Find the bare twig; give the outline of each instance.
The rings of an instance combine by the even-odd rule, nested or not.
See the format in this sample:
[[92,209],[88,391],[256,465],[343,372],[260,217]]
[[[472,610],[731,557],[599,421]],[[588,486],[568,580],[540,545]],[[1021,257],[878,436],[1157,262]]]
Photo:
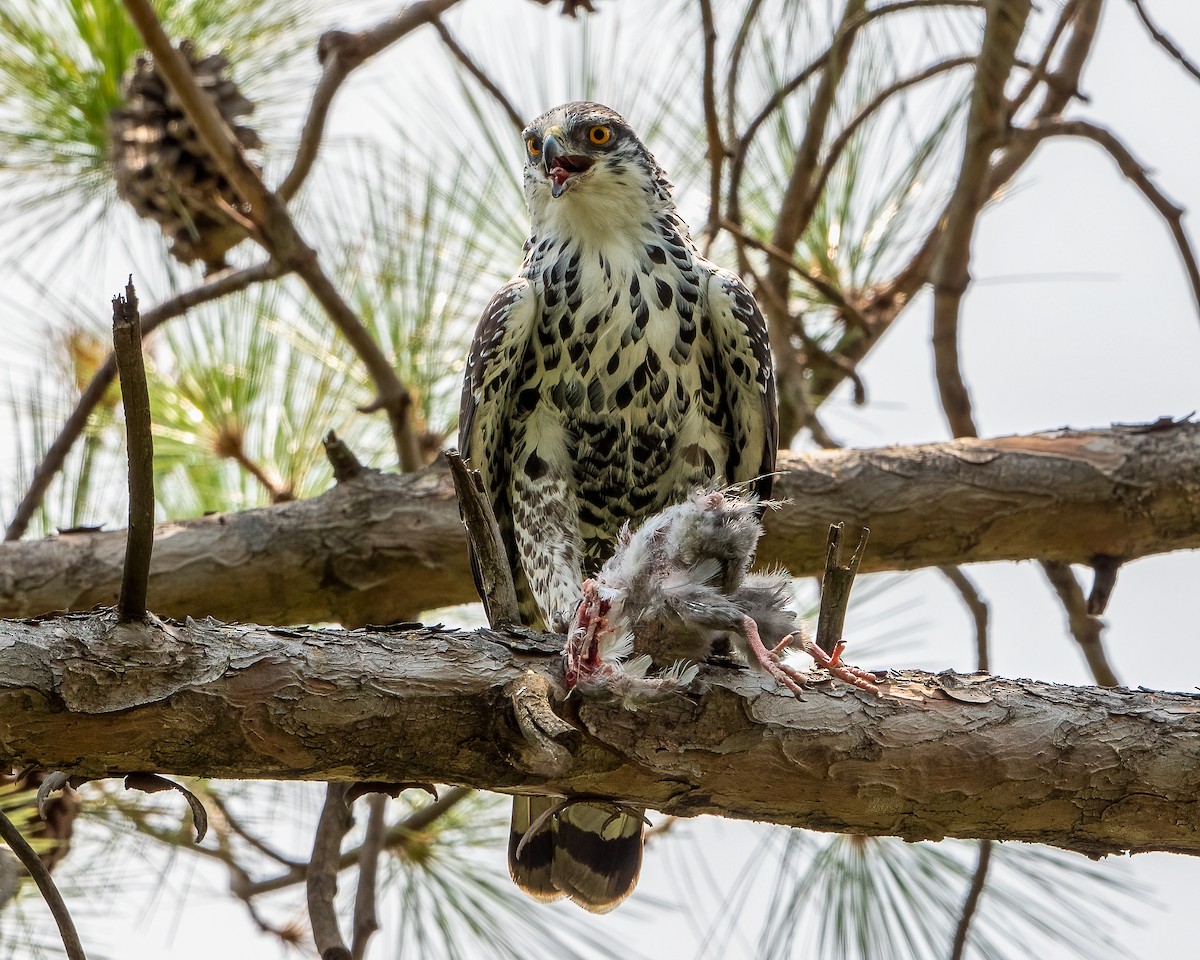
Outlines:
[[463,519],[473,551],[473,565],[482,587],[484,607],[491,625],[497,627],[516,625],[521,622],[512,571],[501,538],[497,522],[477,471],[469,470],[457,451],[447,451],[447,458],[454,481]]
[[201,91],[185,59],[168,38],[148,0],[124,0],[124,5],[169,87],[176,95],[213,160],[244,202],[248,203],[257,238],[275,258],[295,270],[362,361],[374,383],[377,394],[375,401],[362,409],[364,413],[383,408],[387,413],[402,470],[416,470],[423,464],[411,419],[412,397],[365,326],[323,271],[314,250],[302,238],[280,197],[271,192],[245,158],[233,134],[210,98]]
[[342,841],[352,825],[352,818],[346,802],[347,783],[327,783],[326,799],[318,822],[310,864],[306,879],[308,908],[316,949],[323,960],[351,960],[351,954],[343,939],[339,928],[335,903],[337,891],[337,877]]
[[[472,790],[460,787],[444,791],[438,799],[420,808],[388,829],[383,844],[385,849],[401,847],[411,839],[412,835],[425,829],[449,810],[472,794]],[[246,895],[252,897],[287,888],[306,881],[310,868],[307,863],[276,876],[253,884],[247,888]],[[336,865],[338,871],[350,868],[359,862],[360,849],[356,848],[342,853]]]
[[820,611],[816,639],[817,646],[828,654],[832,654],[837,644],[841,641],[850,594],[869,536],[869,529],[861,527],[858,542],[848,562],[842,563],[844,523],[829,526],[826,561],[821,587]]
[[985,672],[990,671],[989,642],[989,607],[974,583],[957,564],[939,567],[943,574],[957,590],[971,615],[974,623],[976,646],[976,669]]
[[760,251],[784,265],[812,287],[830,304],[852,323],[865,328],[866,322],[861,312],[845,298],[841,291],[827,280],[811,272],[780,248],[769,242],[759,240],[746,232],[735,222],[726,218],[721,221],[720,226],[731,233],[747,246]]
[[850,120],[828,147],[824,160],[810,190],[815,197],[819,197],[843,152],[861,125],[886,104],[890,98],[909,88],[941,74],[975,62],[975,57],[955,57],[933,64],[919,72],[897,80],[881,90]]
[[980,898],[983,892],[989,867],[992,845],[992,840],[980,840],[978,844],[979,855],[976,868],[960,914],[954,937],[951,955],[951,960],[962,960],[971,923],[977,909]]
[[898,0],[869,9],[860,9],[857,14],[843,18],[829,46],[811,61],[797,74],[777,89],[750,122],[741,136],[734,140],[730,168],[730,195],[728,209],[730,219],[740,223],[740,185],[748,150],[759,129],[774,112],[779,109],[791,94],[832,61],[837,50],[859,30],[875,19],[894,13],[917,8],[930,8],[936,6],[978,7],[982,5],[981,0]]
[[[879,286],[860,308],[869,323],[866,333],[841,345],[839,352],[855,365],[870,351],[913,297],[927,282],[949,213],[948,205],[933,220],[929,232],[905,265],[887,282]],[[1103,0],[1075,0],[1079,8],[1071,23],[1071,31],[1055,69],[1044,77],[1045,95],[1034,114],[1037,119],[1045,120],[1057,117],[1073,99],[1079,97],[1078,84],[1082,71],[1093,46]],[[1024,140],[1009,138],[989,170],[987,196],[993,197],[1020,171],[1036,145]],[[809,394],[815,398],[828,397],[845,376],[841,367],[817,367],[810,371]]]
[[1079,10],[1081,0],[1067,0],[1043,46],[1043,51],[1037,63],[1033,65],[1024,84],[1015,96],[1009,100],[1007,111],[1010,120],[1021,106],[1027,101],[1039,84],[1047,80],[1050,61],[1065,30]]
[[936,378],[943,411],[955,437],[978,436],[968,391],[962,376],[959,353],[959,325],[962,299],[969,285],[970,247],[977,219],[988,196],[988,175],[993,151],[1002,144],[1007,117],[1004,87],[1014,65],[1016,50],[1031,9],[1030,0],[990,0],[967,125],[963,158],[948,207],[946,221],[930,276],[934,288],[933,331],[932,335]]
[[379,860],[385,838],[386,827],[385,814],[388,797],[382,794],[374,794],[368,798],[369,812],[364,841],[359,849],[358,874],[352,932],[351,960],[363,960],[369,940],[379,928],[377,914],[377,893]]
[[68,960],[86,960],[82,944],[65,903],[51,877],[48,869],[9,818],[0,809],[0,837],[17,857],[36,883],[58,927]]
[[333,98],[350,73],[368,59],[421,25],[432,23],[460,0],[423,0],[407,5],[396,15],[369,29],[353,34],[342,31],[331,31],[322,36],[318,45],[318,55],[323,71],[309,108],[292,168],[278,187],[277,194],[285,203],[294,197],[311,171],[324,136],[324,130]]
[[762,0],[750,0],[732,46],[726,80],[726,128],[730,138],[736,138],[736,100],[737,83],[740,75],[741,63],[754,22],[762,6]]
[[1200,70],[1174,42],[1153,23],[1144,7],[1142,0],[1129,0],[1153,39],[1192,76],[1200,80]]
[[440,18],[434,18],[432,22],[445,46],[463,66],[501,107],[518,133],[522,131],[526,122],[521,112],[517,110],[510,99],[488,75],[471,55],[466,52],[453,36]]
[[154,530],[153,447],[149,398],[142,352],[142,336],[136,293],[130,276],[125,297],[117,296],[112,300],[114,353],[119,371],[127,441],[129,507],[125,560],[117,610],[119,623],[143,619],[146,613],[146,599]]
[[[102,399],[116,376],[117,370],[115,354],[111,354],[94,374],[72,412],[35,470],[28,489],[5,532],[4,540],[17,540],[24,534],[50,483],[61,468],[70,450],[85,428],[91,413]],[[182,315],[190,308],[219,298],[257,283],[277,278],[287,273],[288,269],[273,260],[243,270],[215,275],[196,287],[164,302],[143,314],[141,319],[142,335],[146,336],[167,320]]]
[[235,834],[251,847],[282,866],[289,867],[301,866],[303,862],[284,856],[243,825],[238,817],[232,814],[224,797],[217,791],[199,781],[195,786],[197,791],[203,794],[204,798],[217,814],[209,817],[219,838],[222,832],[218,825],[227,833]]
[[1119,686],[1119,681],[1107,660],[1102,637],[1103,623],[1099,618],[1088,613],[1086,600],[1079,583],[1069,565],[1063,562],[1042,560],[1040,564],[1047,578],[1058,596],[1067,616],[1070,632],[1082,651],[1095,683],[1101,686]]
[[1120,139],[1108,129],[1085,120],[1039,120],[1012,132],[1013,139],[1037,143],[1054,136],[1072,136],[1090,140],[1103,148],[1117,165],[1121,172],[1143,195],[1158,212],[1168,226],[1185,266],[1198,311],[1200,311],[1200,265],[1183,224],[1184,210],[1163,194],[1150,178],[1145,167],[1133,155]]
[[720,218],[722,170],[725,153],[717,110],[715,82],[715,52],[717,36],[711,0],[699,0],[704,46],[703,54],[702,97],[707,143],[707,155],[709,167],[709,214],[703,231],[706,250],[716,236]]

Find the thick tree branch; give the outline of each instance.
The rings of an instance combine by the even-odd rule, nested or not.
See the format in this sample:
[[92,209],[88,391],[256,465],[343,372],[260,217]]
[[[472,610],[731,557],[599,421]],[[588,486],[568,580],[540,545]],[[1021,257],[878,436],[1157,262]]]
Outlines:
[[[834,450],[781,457],[776,492],[787,503],[768,514],[759,562],[784,565],[798,575],[818,575],[823,568],[826,532],[831,521],[872,528],[871,546],[862,560],[862,572],[912,569],[956,563],[1041,558],[1088,565],[1098,555],[1126,559],[1200,546],[1200,423],[1089,430],[867,450]],[[409,477],[367,471],[314,499],[157,526],[148,605],[161,616],[216,616],[269,623],[339,622],[350,626],[414,619],[425,609],[476,600],[463,532],[448,470],[442,462]],[[52,610],[114,603],[120,581],[124,534],[116,532],[76,532],[45,540],[0,544],[0,617],[24,617]]]
[[632,713],[615,702],[568,701],[567,721],[586,735],[561,739],[562,765],[529,764],[509,708],[511,686],[530,670],[552,676],[561,670],[561,637],[520,632],[467,632],[423,627],[360,631],[272,630],[211,622],[123,627],[107,613],[0,623],[0,723],[6,761],[50,766],[93,777],[140,769],[214,777],[340,780],[428,780],[511,792],[596,793],[676,815],[714,814],[827,830],[927,840],[947,836],[1041,842],[1093,855],[1154,849],[1200,855],[1200,696],[910,672],[890,677],[877,698],[834,683],[815,688],[798,701],[747,670],[706,667],[707,693],[679,697]]

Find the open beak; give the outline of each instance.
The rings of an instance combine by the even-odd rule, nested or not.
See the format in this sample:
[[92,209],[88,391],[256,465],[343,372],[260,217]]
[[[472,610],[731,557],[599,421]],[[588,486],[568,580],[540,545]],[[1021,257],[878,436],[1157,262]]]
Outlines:
[[585,172],[592,166],[594,161],[585,156],[566,154],[561,141],[551,132],[543,139],[542,150],[543,162],[547,176],[551,183],[552,196],[556,198],[561,197],[575,177]]

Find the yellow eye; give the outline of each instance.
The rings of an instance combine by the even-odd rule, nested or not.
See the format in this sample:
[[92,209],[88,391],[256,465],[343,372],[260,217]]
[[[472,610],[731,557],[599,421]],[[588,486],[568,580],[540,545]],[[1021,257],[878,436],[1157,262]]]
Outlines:
[[610,128],[606,126],[598,125],[590,128],[588,132],[588,137],[591,143],[598,145],[602,145],[606,143],[611,139],[612,133]]
[[526,143],[528,151],[531,156],[538,156],[541,151],[539,141],[534,137],[528,137]]

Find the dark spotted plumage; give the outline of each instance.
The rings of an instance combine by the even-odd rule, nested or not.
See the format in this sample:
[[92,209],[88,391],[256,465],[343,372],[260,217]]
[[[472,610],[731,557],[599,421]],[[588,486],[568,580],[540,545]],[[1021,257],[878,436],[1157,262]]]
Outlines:
[[[487,306],[470,352],[462,398],[460,445],[491,497],[515,576],[523,618],[533,627],[557,627],[569,620],[579,600],[581,584],[611,556],[619,530],[688,497],[696,488],[753,480],[754,493],[768,498],[777,442],[775,391],[765,322],[741,279],[700,257],[675,209],[665,174],[625,121],[611,109],[592,103],[571,103],[543,114],[526,129],[525,189],[532,223],[523,268]],[[514,877],[540,898],[568,894],[591,909],[609,909],[633,887],[581,891],[575,877],[532,877],[513,861]],[[588,819],[580,806],[566,808],[556,819],[579,826]],[[599,822],[611,833],[635,827],[613,822],[610,809]]]

